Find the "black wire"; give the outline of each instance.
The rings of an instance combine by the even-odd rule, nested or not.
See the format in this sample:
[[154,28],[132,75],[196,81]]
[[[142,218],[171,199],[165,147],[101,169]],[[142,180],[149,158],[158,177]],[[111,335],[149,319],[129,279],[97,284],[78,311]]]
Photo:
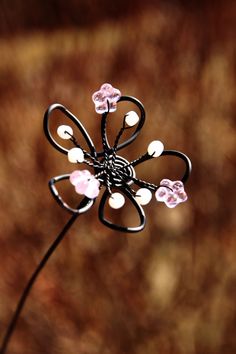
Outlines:
[[74,213],[64,227],[55,240],[51,245],[30,278],[21,296],[9,325],[3,338],[3,341],[0,350],[0,354],[5,354],[10,340],[16,327],[17,322],[20,315],[27,299],[32,288],[37,278],[49,259],[60,243],[63,239],[69,229],[80,214]]

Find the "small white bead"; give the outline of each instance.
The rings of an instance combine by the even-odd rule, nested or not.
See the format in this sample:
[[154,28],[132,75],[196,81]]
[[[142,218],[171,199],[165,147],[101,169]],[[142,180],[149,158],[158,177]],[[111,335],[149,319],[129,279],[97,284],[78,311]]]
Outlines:
[[164,146],[162,142],[158,140],[154,140],[156,141],[152,141],[148,146],[148,147],[147,151],[150,156],[157,157],[161,155],[164,149]]
[[125,117],[125,121],[127,125],[131,127],[135,125],[139,120],[139,118],[138,114],[134,111],[131,111],[127,113]]
[[117,193],[113,193],[110,197],[108,201],[109,204],[111,208],[115,209],[119,209],[120,208],[124,205],[125,201],[125,200],[124,196],[120,193],[116,192]]
[[57,129],[57,133],[60,138],[67,140],[71,138],[71,135],[73,135],[73,130],[70,126],[66,125],[60,125]]
[[76,162],[82,163],[84,160],[84,154],[81,148],[75,147],[71,149],[68,152],[68,158],[69,162],[74,163],[78,163]]
[[143,188],[139,189],[136,193],[135,198],[138,204],[143,205],[145,205],[149,203],[152,198],[152,194],[150,190],[146,188]]

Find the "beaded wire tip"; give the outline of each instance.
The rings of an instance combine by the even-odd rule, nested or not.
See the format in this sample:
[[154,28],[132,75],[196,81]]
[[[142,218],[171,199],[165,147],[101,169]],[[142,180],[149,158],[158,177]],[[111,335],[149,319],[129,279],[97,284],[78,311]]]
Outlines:
[[[146,221],[146,217],[142,206],[147,205],[151,200],[154,193],[158,202],[164,202],[167,207],[173,208],[187,200],[187,195],[184,189],[184,184],[187,180],[191,171],[191,162],[189,158],[181,152],[174,150],[165,150],[162,142],[158,140],[154,140],[148,145],[147,150],[143,155],[132,161],[128,161],[117,153],[119,151],[129,145],[136,139],[144,124],[145,120],[145,111],[142,103],[135,98],[130,96],[122,96],[120,90],[114,88],[111,84],[105,83],[92,96],[96,112],[101,115],[101,136],[103,151],[97,151],[91,138],[82,124],[73,114],[60,104],[54,104],[49,107],[45,114],[44,121],[44,131],[47,138],[52,145],[58,150],[67,156],[70,163],[80,165],[82,163],[93,168],[93,173],[86,169],[76,169],[72,173],[59,176],[52,178],[49,182],[50,190],[58,203],[70,212],[80,214],[90,209],[101,192],[103,188],[104,190],[98,209],[99,220],[108,227],[121,231],[128,232],[137,232],[143,229]],[[185,172],[180,180],[172,181],[168,179],[163,179],[159,185],[141,180],[137,178],[135,170],[136,166],[148,160],[168,155],[182,159],[185,163]],[[124,207],[127,198],[134,205],[139,217],[139,225],[133,227],[117,225],[107,219],[104,215],[105,204],[109,204],[110,208],[117,209]],[[57,128],[57,134],[62,139],[71,141],[72,147],[69,149],[65,148],[55,140],[50,131],[49,126],[49,121],[52,111],[59,110],[64,113],[66,117],[73,122],[83,135],[85,141],[78,142],[70,125],[62,125]],[[109,143],[107,135],[107,121],[112,112],[116,111],[118,104],[123,101],[131,102],[136,106],[138,113],[135,111],[130,111],[125,114],[123,118],[123,123],[112,146]],[[70,207],[62,198],[58,192],[55,184],[63,180],[68,180],[74,187],[76,193],[84,196],[82,206],[75,208]],[[121,135],[131,127],[135,128],[130,137],[120,143]],[[89,150],[84,149],[84,143],[86,143]]]

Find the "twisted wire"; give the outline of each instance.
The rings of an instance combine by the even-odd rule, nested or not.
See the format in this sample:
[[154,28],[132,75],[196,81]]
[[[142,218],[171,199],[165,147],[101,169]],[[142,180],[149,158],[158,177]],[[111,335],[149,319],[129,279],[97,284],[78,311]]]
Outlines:
[[[98,160],[83,148],[80,145],[77,141],[75,137],[67,132],[71,137],[70,139],[76,147],[80,148],[83,152],[85,156],[90,158],[93,161],[99,164],[100,166],[101,164],[102,163]],[[87,163],[88,165],[88,160],[86,163],[86,160],[84,160],[86,164]]]

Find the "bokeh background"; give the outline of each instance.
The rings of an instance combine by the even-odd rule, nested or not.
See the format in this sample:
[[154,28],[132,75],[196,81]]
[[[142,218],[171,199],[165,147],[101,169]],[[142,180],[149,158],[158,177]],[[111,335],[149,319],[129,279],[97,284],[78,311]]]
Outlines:
[[[145,209],[148,219],[146,229],[137,235],[122,234],[108,229],[99,222],[97,216],[98,201],[88,213],[80,217],[61,244],[38,279],[28,300],[8,349],[9,354],[185,354],[232,354],[236,352],[236,287],[235,180],[236,44],[235,39],[236,1],[147,0],[143,1],[71,0],[39,1],[1,0],[0,5],[0,287],[0,341],[3,336],[20,295],[30,275],[51,243],[70,216],[56,203],[49,193],[47,181],[53,176],[69,172],[73,169],[66,159],[49,145],[42,131],[43,113],[52,102],[60,102],[81,119],[98,145],[100,117],[95,114],[91,96],[104,82],[109,82],[124,94],[135,96],[144,103],[147,114],[146,123],[137,141],[124,151],[125,157],[134,158],[144,151],[151,140],[158,139],[164,142],[166,148],[184,151],[193,161],[193,173],[186,187],[190,201],[172,210],[153,200]],[[136,169],[139,177],[157,183],[163,177],[180,178],[182,167],[175,158],[164,158]],[[133,215],[120,210],[119,218],[125,222],[132,222]]]

